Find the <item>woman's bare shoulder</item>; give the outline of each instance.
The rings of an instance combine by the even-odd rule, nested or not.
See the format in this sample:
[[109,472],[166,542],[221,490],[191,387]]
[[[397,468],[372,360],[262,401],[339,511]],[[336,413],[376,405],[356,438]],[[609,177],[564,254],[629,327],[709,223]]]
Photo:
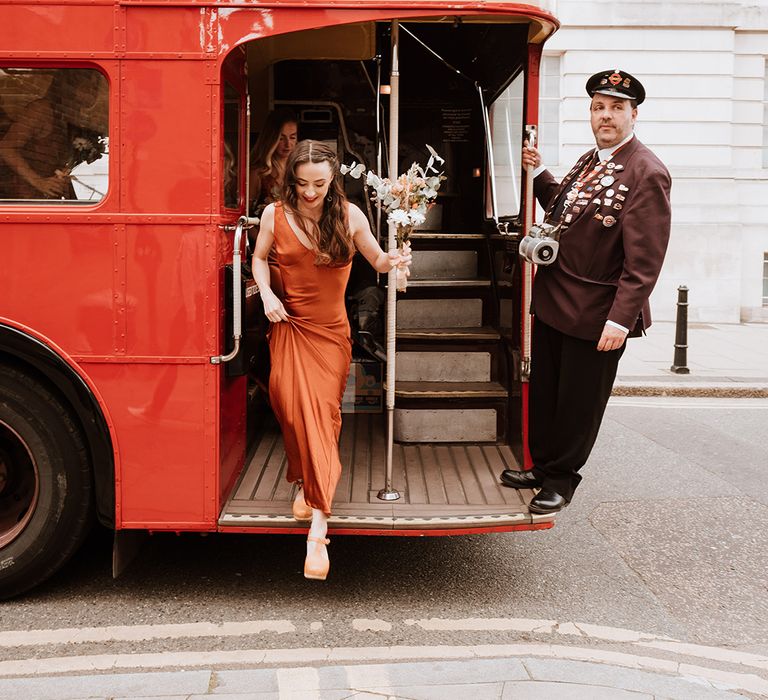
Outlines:
[[263,210],[260,218],[261,218],[262,225],[269,222],[273,222],[275,217],[276,208],[279,202],[274,202],[267,205]]
[[347,202],[347,215],[350,226],[354,231],[362,225],[367,225],[368,222],[366,214],[355,204],[351,202]]

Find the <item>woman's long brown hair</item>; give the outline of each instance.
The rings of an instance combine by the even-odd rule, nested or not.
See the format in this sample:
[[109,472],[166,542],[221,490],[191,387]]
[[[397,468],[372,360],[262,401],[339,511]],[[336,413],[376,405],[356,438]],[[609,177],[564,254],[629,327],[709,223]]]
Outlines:
[[277,165],[271,161],[277,147],[283,127],[287,124],[292,123],[298,124],[298,119],[294,112],[286,108],[280,108],[269,113],[263,128],[251,152],[250,159],[251,168],[255,170],[261,178],[270,177],[278,180],[281,173],[276,172]]
[[[304,140],[299,142],[291,153],[286,164],[286,169],[282,199],[311,243],[316,254],[315,265],[340,266],[347,264],[354,254],[354,247],[347,223],[347,201],[342,185],[338,159],[332,150],[320,141]],[[326,161],[331,169],[331,183],[323,204],[323,211],[320,219],[317,223],[299,213],[296,186],[297,179],[296,171],[299,166],[306,163],[321,163]]]

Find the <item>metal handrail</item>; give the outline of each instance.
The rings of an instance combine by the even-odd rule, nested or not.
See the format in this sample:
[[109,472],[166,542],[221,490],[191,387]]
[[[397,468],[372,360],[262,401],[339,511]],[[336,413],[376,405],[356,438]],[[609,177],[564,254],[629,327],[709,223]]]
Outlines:
[[236,226],[227,225],[223,227],[225,231],[230,231],[234,228],[233,258],[232,265],[233,328],[234,348],[229,354],[210,357],[211,364],[222,364],[233,360],[239,352],[242,335],[242,297],[241,274],[241,244],[244,230],[251,228],[259,223],[259,218],[250,218],[244,215],[238,219]]

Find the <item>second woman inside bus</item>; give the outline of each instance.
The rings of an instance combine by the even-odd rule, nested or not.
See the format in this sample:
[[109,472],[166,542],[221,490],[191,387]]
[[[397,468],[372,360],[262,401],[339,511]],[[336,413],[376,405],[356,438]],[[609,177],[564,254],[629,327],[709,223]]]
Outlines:
[[[304,573],[306,578],[325,579],[329,568],[326,536],[332,501],[341,471],[338,442],[341,426],[340,405],[351,362],[350,330],[343,298],[354,253],[358,250],[376,271],[384,273],[396,266],[407,269],[411,262],[410,251],[385,253],[379,246],[361,209],[346,200],[334,151],[318,141],[300,141],[288,159],[282,201],[268,205],[264,211],[253,257],[253,273],[261,294],[265,315],[271,322],[269,340],[272,363],[269,390],[271,404],[282,430],[288,463],[287,480],[301,486],[292,510],[297,520],[311,520]],[[267,259],[273,247],[283,290],[280,298],[272,289]]]
[[283,183],[286,162],[297,142],[298,124],[296,115],[290,110],[282,108],[270,112],[252,151],[250,161],[249,193],[250,211],[252,216],[259,216],[266,205],[280,199]]

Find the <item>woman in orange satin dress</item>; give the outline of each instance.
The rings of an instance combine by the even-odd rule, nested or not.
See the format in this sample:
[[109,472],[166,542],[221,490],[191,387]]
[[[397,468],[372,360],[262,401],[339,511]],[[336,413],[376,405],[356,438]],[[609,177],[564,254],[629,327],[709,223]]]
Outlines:
[[[287,479],[302,486],[292,507],[297,520],[311,520],[304,571],[306,578],[325,579],[329,570],[327,524],[341,471],[338,448],[341,425],[340,405],[351,362],[350,330],[343,298],[355,250],[359,251],[377,272],[389,272],[395,265],[407,269],[411,262],[410,251],[385,253],[378,244],[362,211],[345,199],[338,162],[332,150],[320,142],[307,140],[300,142],[287,159],[282,201],[270,204],[263,213],[253,258],[253,269],[267,318],[271,321],[269,340],[272,363],[269,390],[272,407],[282,430],[288,463]],[[272,289],[267,258],[273,247],[283,290],[279,298]]]

